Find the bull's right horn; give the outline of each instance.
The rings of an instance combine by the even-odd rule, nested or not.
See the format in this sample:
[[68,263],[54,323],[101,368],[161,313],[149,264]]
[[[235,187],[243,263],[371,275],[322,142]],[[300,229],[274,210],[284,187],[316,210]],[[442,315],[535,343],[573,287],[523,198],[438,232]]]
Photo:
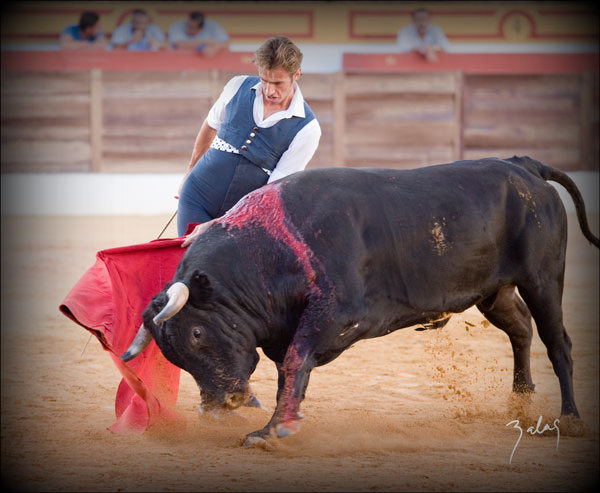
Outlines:
[[142,323],[132,343],[125,353],[120,357],[124,362],[128,362],[140,354],[148,345],[152,339],[152,335],[148,329]]
[[179,312],[188,300],[189,296],[189,289],[187,285],[181,282],[175,282],[167,291],[168,302],[166,305],[153,319],[154,324],[158,325],[171,318]]

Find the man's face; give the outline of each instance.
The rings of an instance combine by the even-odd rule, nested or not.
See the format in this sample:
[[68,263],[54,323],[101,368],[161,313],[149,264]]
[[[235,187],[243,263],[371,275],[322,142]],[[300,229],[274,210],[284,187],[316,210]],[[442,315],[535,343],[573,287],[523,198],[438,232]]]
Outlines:
[[145,15],[134,15],[132,18],[132,22],[133,30],[136,31],[145,31],[149,23],[149,17]]
[[188,19],[186,23],[186,26],[185,31],[188,36],[194,36],[198,34],[202,28],[202,24],[193,19]]
[[98,22],[92,26],[88,26],[83,30],[83,34],[85,38],[91,38],[95,37],[99,33],[100,27],[100,23]]
[[415,13],[414,18],[414,23],[419,33],[424,34],[429,24],[430,18],[427,12],[420,11],[420,12]]
[[266,103],[273,105],[278,105],[284,103],[293,96],[293,83],[297,80],[301,73],[301,69],[298,69],[292,76],[282,68],[278,67],[270,70],[258,68],[258,74],[262,82],[263,92],[263,96]]

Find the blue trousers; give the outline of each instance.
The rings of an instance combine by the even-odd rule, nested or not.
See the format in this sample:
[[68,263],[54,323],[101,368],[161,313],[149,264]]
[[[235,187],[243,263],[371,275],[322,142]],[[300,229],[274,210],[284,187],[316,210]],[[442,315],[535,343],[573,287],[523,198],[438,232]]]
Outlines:
[[208,221],[218,216],[226,196],[241,156],[233,153],[228,153],[210,148],[198,161],[187,178],[182,188],[179,199],[177,218],[178,236],[184,236],[188,223],[199,223]]

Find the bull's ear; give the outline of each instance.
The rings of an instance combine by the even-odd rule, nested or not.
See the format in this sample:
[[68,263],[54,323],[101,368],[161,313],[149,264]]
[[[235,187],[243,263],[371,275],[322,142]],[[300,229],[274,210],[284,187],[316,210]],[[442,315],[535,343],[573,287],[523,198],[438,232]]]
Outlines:
[[190,286],[190,302],[196,306],[201,306],[207,304],[212,296],[213,290],[209,277],[203,272],[195,270],[189,282]]

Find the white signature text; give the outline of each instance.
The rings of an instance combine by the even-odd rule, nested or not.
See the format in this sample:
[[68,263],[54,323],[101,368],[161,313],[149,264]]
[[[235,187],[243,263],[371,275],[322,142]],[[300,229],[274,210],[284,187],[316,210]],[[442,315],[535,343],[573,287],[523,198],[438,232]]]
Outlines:
[[[551,428],[548,424],[545,424],[541,430],[540,428],[542,421],[542,416],[540,416],[535,427],[531,426],[526,430],[530,435],[540,434],[540,435],[547,431],[556,430],[557,434],[556,448],[558,449],[559,442],[560,436],[560,431],[558,426],[559,422],[559,419],[555,419]],[[508,426],[513,425],[513,428],[518,430],[520,434],[517,440],[510,456],[509,463],[510,464],[517,447],[523,435],[523,431],[519,424],[519,419],[510,422],[505,425]]]

